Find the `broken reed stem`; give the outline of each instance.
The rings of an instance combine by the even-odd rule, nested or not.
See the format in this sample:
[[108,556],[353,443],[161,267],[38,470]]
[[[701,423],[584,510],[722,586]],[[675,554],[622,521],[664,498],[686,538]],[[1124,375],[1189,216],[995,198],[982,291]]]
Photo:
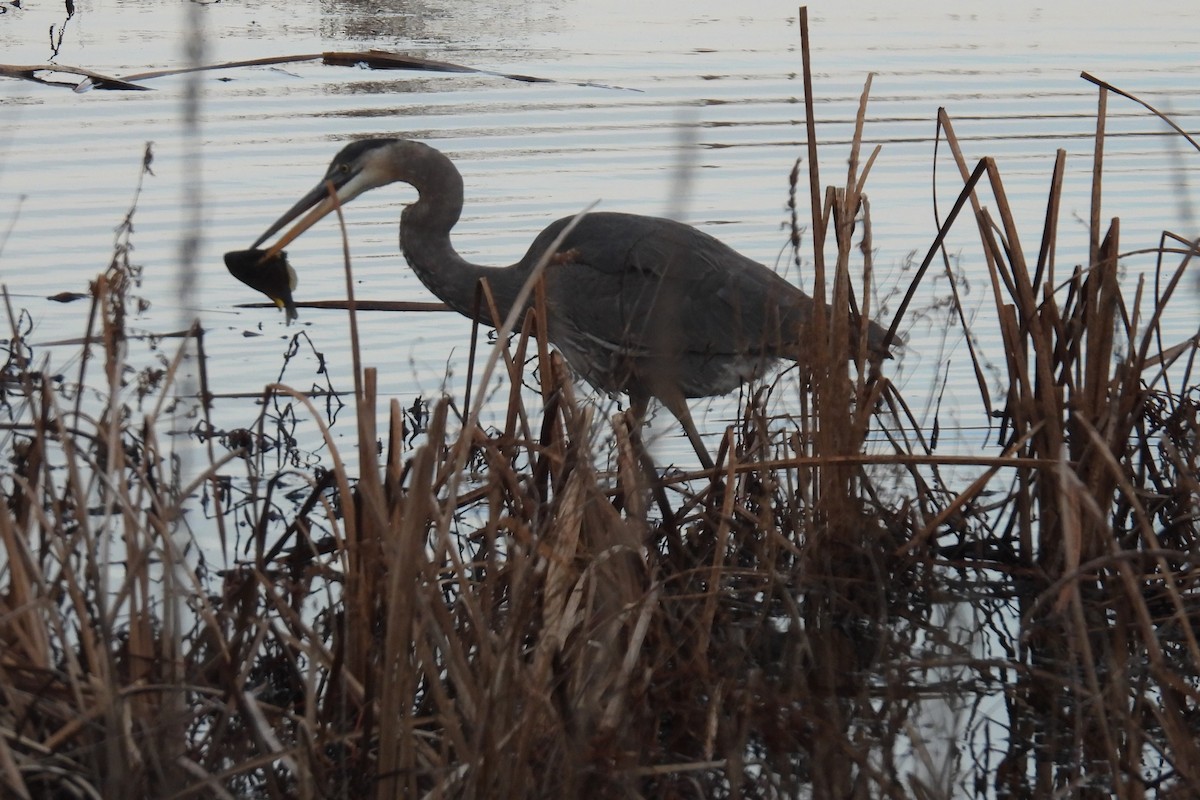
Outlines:
[[799,13],[805,117],[805,127],[812,227],[814,267],[814,329],[824,330],[826,283],[824,255],[825,231],[822,216],[819,211],[822,207],[822,192],[819,175],[819,161],[814,112],[814,95],[812,79],[810,41],[807,6],[800,6]]
[[1107,89],[1101,85],[1098,95],[1098,102],[1092,171],[1091,192],[1091,203],[1089,221],[1089,269],[1097,264],[1099,259],[1101,228],[1100,224],[1104,151],[1104,141],[1107,112]]

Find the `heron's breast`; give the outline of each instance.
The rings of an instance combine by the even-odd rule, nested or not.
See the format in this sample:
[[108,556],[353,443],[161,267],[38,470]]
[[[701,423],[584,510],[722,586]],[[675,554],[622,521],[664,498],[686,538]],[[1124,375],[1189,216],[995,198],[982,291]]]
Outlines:
[[700,397],[722,395],[733,391],[745,382],[760,378],[778,361],[774,356],[760,355],[699,352],[685,349],[662,352],[636,347],[628,343],[607,341],[568,325],[551,325],[550,339],[577,375],[601,391],[645,396],[658,396],[667,387],[678,389],[685,397]]

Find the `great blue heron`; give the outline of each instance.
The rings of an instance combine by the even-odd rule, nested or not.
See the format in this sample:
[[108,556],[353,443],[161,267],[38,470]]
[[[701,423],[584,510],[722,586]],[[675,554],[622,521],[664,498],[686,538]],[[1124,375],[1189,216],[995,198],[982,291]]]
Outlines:
[[[695,228],[669,219],[620,213],[588,213],[564,239],[544,273],[548,337],[578,374],[600,390],[626,393],[639,425],[651,398],[657,398],[678,418],[705,467],[713,463],[691,419],[686,398],[725,394],[764,373],[778,358],[804,360],[813,336],[814,300],[778,275]],[[477,285],[486,279],[502,319],[507,316],[535,265],[572,218],[559,219],[544,230],[517,264],[502,269],[477,265],[464,260],[451,244],[450,233],[460,216],[464,201],[462,175],[446,155],[423,143],[401,139],[370,139],[348,144],[332,161],[323,180],[272,225],[252,246],[257,248],[282,228],[308,212],[264,254],[261,264],[276,259],[282,248],[337,207],[372,189],[398,181],[412,185],[420,196],[400,214],[400,247],[409,264],[427,288],[460,314],[475,316]],[[873,363],[887,356],[885,329],[872,322],[867,325],[867,351]],[[266,292],[280,304],[285,300],[278,293]],[[483,322],[497,325],[485,310]]]

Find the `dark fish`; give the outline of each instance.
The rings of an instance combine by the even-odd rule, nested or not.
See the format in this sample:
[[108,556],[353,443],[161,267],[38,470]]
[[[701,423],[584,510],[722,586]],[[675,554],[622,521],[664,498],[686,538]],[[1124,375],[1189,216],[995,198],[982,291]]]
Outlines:
[[224,258],[225,264],[230,273],[245,284],[267,296],[281,309],[285,310],[289,324],[299,316],[292,297],[292,291],[297,283],[296,273],[287,261],[285,252],[280,252],[268,259],[262,259],[266,251],[259,249],[226,252]]

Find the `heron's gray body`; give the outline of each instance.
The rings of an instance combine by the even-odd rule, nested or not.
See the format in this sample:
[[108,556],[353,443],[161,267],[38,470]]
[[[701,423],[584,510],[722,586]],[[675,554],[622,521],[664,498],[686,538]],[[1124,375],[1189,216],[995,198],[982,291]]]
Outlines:
[[[672,220],[602,211],[586,215],[566,237],[545,272],[550,339],[584,380],[601,389],[645,398],[661,396],[669,382],[688,398],[729,393],[747,380],[759,377],[780,357],[797,357],[806,320],[811,318],[812,300],[779,276],[697,229]],[[572,218],[563,218],[539,235],[520,264],[530,270]]]
[[[627,394],[641,413],[651,397],[660,399],[681,421],[703,461],[712,464],[691,422],[684,398],[724,394],[761,375],[779,358],[804,361],[814,334],[814,300],[777,274],[693,227],[669,219],[601,211],[583,216],[551,255],[544,273],[548,336],[577,374],[602,391]],[[481,282],[486,280],[502,319],[508,315],[532,271],[572,218],[559,219],[539,234],[523,258],[511,267],[497,268],[467,263],[452,246],[450,235],[463,206],[463,179],[446,155],[422,143],[395,138],[352,142],[335,157],[322,181],[255,242],[255,247],[302,213],[309,212],[266,253],[271,256],[323,216],[367,190],[399,180],[418,190],[419,198],[401,214],[400,245],[408,264],[433,293],[460,313],[473,317],[480,308],[484,322],[496,324],[476,297]],[[886,331],[874,322],[867,325],[867,352],[872,362],[887,356]],[[328,197],[330,185],[337,194],[337,202]]]

